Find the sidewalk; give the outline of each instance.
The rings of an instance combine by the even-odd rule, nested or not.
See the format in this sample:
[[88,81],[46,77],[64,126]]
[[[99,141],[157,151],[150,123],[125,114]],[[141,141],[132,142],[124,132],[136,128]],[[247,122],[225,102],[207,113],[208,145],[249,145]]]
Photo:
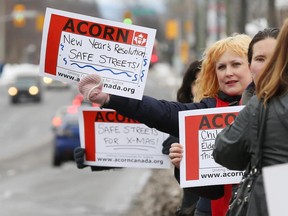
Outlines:
[[155,170],[157,169],[151,171],[151,175],[147,182],[144,186],[142,191],[136,196],[132,204],[131,202],[131,207],[128,211],[124,216],[175,216],[176,209],[180,206],[182,194],[182,191],[178,183],[174,177],[173,168],[169,170]]

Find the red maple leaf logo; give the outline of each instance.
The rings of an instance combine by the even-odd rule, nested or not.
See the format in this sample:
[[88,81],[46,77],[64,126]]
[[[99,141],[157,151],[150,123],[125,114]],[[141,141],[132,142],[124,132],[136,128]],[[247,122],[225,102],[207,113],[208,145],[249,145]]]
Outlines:
[[148,38],[148,34],[141,32],[135,32],[135,34],[133,40],[133,44],[135,45],[142,46],[146,46],[147,38]]

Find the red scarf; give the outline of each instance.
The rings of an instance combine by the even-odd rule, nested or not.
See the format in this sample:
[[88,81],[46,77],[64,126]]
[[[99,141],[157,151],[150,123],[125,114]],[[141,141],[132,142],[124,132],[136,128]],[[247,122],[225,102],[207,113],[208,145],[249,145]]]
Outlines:
[[[224,185],[224,195],[222,198],[215,200],[211,200],[211,202],[212,216],[225,216],[228,209],[230,198],[231,200],[232,190],[232,185]],[[223,101],[218,98],[216,98],[216,107],[224,107],[229,106],[229,102],[227,102]]]

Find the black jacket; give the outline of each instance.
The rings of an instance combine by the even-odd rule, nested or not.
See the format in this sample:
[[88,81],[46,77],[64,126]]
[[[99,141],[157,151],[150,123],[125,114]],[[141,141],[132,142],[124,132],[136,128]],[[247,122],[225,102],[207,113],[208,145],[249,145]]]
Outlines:
[[[213,153],[213,156],[216,162],[232,170],[244,170],[248,164],[252,154],[255,154],[254,148],[251,148],[252,144],[257,142],[258,116],[259,101],[255,95],[248,103],[246,106],[239,114],[232,125],[228,126],[219,133],[215,141],[215,145]],[[288,162],[288,147],[287,143],[288,137],[288,94],[281,97],[276,97],[270,100],[268,106],[268,115],[266,119],[266,128],[264,132],[264,140],[262,144],[262,166],[264,167]],[[248,215],[259,216],[268,216],[262,177],[261,175],[257,180],[256,185],[252,193],[248,211],[250,211]]]

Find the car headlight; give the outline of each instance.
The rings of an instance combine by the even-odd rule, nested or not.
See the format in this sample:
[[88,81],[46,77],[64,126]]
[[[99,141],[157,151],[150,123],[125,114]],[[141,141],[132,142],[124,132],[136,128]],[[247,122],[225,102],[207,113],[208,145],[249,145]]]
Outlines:
[[51,84],[53,80],[51,79],[53,78],[45,77],[44,76],[43,81],[45,84]]
[[32,95],[37,95],[39,92],[39,88],[36,86],[31,86],[29,89],[29,93]]
[[8,89],[8,93],[10,96],[14,96],[17,95],[18,91],[19,90],[15,87],[11,87]]

